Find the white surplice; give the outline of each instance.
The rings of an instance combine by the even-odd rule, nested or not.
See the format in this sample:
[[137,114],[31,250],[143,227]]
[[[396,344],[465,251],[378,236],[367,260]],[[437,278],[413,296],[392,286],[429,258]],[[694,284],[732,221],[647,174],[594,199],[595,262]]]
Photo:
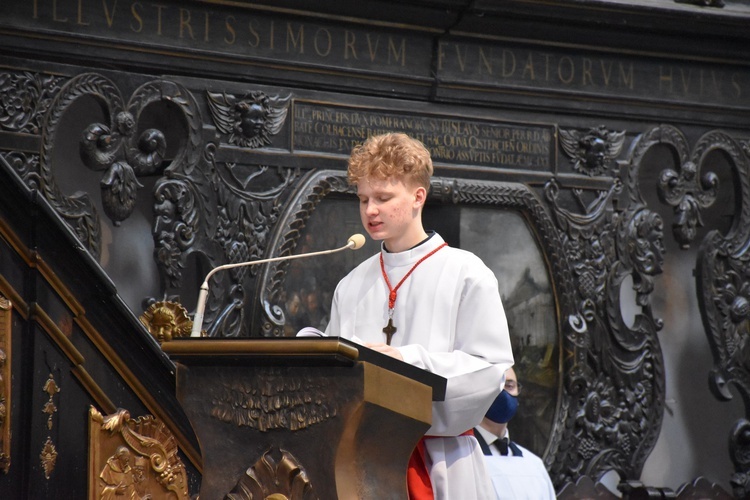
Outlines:
[[[436,500],[485,500],[495,495],[484,464],[484,457],[474,436],[459,436],[478,424],[501,389],[504,381],[504,372],[514,364],[506,318],[494,273],[473,253],[446,246],[420,264],[398,290],[392,321],[397,329],[390,345],[398,348],[406,362],[447,378],[446,400],[433,403],[432,425],[425,435],[437,437],[425,440],[427,464]],[[351,339],[359,343],[386,341],[383,329],[388,321],[388,288],[382,275],[379,253],[361,264],[340,281],[334,295],[330,320],[325,334]],[[394,288],[418,260],[445,242],[437,233],[427,241],[408,251],[392,253],[381,250],[389,280]]]

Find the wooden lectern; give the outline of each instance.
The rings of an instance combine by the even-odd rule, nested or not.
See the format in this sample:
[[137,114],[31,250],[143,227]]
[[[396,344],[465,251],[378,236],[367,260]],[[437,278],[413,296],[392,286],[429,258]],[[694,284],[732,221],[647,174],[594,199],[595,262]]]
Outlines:
[[162,347],[177,364],[177,396],[190,420],[200,444],[203,458],[203,476],[199,500],[232,499],[319,499],[323,500],[386,499],[407,499],[406,477],[407,463],[413,449],[431,424],[431,402],[444,400],[446,382],[443,378],[341,338],[235,339],[190,338],[165,342]]

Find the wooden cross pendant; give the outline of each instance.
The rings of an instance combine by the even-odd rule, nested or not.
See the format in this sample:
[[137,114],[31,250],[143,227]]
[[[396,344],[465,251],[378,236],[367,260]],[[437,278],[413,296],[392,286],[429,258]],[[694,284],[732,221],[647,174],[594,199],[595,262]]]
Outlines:
[[390,345],[393,334],[395,334],[397,330],[397,328],[393,325],[392,318],[389,318],[388,323],[383,329],[382,331],[385,333],[386,337],[386,345]]

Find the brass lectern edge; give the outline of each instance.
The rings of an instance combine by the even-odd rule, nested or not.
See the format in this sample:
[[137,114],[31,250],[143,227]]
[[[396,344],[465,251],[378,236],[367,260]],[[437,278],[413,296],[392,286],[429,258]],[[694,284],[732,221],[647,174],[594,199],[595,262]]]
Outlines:
[[208,355],[221,357],[242,355],[263,356],[288,355],[299,356],[340,355],[352,360],[358,360],[359,352],[355,347],[344,344],[336,338],[307,340],[303,339],[209,339],[198,338],[194,339],[178,339],[162,343],[163,352],[178,357],[196,357]]

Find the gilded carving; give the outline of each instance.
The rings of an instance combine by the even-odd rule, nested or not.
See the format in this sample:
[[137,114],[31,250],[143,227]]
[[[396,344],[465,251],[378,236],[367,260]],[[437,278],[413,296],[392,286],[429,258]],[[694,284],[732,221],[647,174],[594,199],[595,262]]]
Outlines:
[[187,310],[178,303],[166,301],[151,304],[144,313],[140,316],[140,320],[146,327],[151,335],[158,341],[160,345],[165,341],[169,341],[175,338],[186,337],[190,335],[193,323],[189,318]]
[[[318,498],[304,469],[294,456],[287,451],[269,449],[255,464],[248,468],[235,487],[224,497],[229,500],[251,500],[256,499],[279,500],[312,500]],[[280,451],[280,459],[275,459],[273,455],[278,455]]]
[[296,377],[286,376],[280,370],[274,375],[271,371],[267,377],[244,380],[224,380],[222,389],[212,401],[211,415],[219,420],[239,426],[247,426],[264,432],[273,429],[285,429],[297,431],[328,420],[337,416],[336,398],[331,392],[331,388],[312,378],[301,376]]
[[50,437],[48,437],[40,454],[40,461],[45,474],[45,478],[48,480],[55,468],[58,453]]
[[91,406],[89,413],[90,440],[89,445],[89,499],[129,498],[138,499],[189,499],[186,471],[178,454],[178,449],[174,438],[164,424],[149,415],[132,420],[127,410],[119,409],[116,413],[104,416]]
[[7,474],[11,463],[10,447],[11,431],[10,407],[11,393],[11,337],[12,333],[11,328],[11,322],[12,304],[8,299],[0,294],[0,470]]
[[48,415],[47,423],[47,427],[50,431],[53,426],[52,416],[57,412],[57,407],[54,402],[54,396],[61,390],[55,381],[53,375],[50,374],[43,387],[44,392],[48,393],[48,400],[45,404],[42,411]]
[[621,152],[625,138],[625,131],[617,132],[608,130],[605,126],[599,126],[584,133],[579,131],[560,129],[560,142],[563,149],[570,158],[574,168],[577,172],[591,176],[599,175],[615,167],[614,161]]
[[257,148],[270,144],[270,136],[275,135],[280,131],[285,121],[289,106],[290,96],[283,98],[276,96],[269,96],[261,91],[252,91],[239,98],[233,95],[225,93],[215,93],[208,91],[207,96],[207,101],[214,123],[219,131],[228,135],[229,144],[250,148]]

